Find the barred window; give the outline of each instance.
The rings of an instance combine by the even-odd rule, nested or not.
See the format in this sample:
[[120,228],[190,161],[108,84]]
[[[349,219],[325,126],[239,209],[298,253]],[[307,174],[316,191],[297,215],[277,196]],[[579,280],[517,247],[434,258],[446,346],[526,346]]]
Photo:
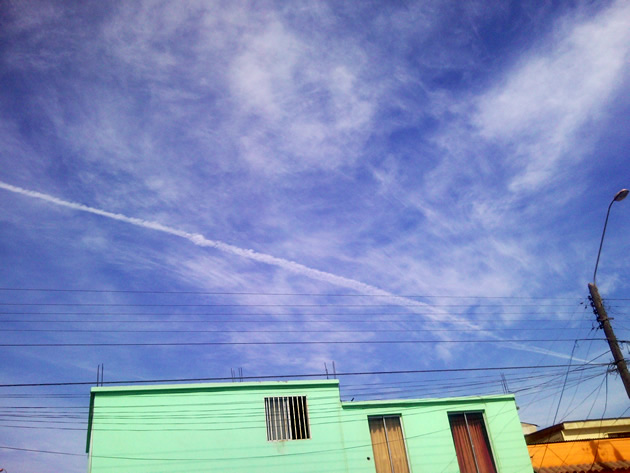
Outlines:
[[291,440],[310,439],[310,432],[306,396],[291,396],[287,397],[268,397],[264,399],[267,431],[267,441]]

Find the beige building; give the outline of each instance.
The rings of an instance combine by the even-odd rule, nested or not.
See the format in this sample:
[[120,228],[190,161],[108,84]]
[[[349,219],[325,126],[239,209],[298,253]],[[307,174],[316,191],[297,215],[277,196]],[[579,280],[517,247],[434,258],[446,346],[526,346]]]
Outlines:
[[616,419],[607,419],[572,421],[560,423],[526,435],[526,441],[528,445],[544,443],[562,442],[580,440],[603,439],[626,437],[630,437],[630,418],[620,418]]
[[533,424],[522,422],[521,421],[521,426],[523,430],[523,434],[526,435],[537,431],[538,430],[538,426],[537,424]]

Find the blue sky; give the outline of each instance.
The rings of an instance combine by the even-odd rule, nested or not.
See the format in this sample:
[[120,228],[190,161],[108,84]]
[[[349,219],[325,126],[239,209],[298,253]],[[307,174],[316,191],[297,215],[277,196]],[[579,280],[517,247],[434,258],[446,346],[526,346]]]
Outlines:
[[[1,346],[0,385],[95,381],[97,364],[105,364],[105,381],[229,377],[231,369],[242,368],[245,376],[320,373],[334,361],[338,372],[417,370],[549,365],[611,360],[586,300],[607,206],[618,189],[630,187],[627,126],[630,46],[630,5],[626,2],[442,2],[381,2],[4,2],[0,7],[0,279],[4,345],[81,344],[85,346]],[[566,368],[342,377],[342,395],[347,398],[447,396],[503,392],[501,373],[516,394],[522,420],[548,426],[554,419],[621,416],[628,404],[620,381],[601,365],[570,373],[558,408]],[[89,386],[4,387],[0,388],[0,446],[78,454],[74,456],[3,449],[1,467],[11,470],[85,472],[84,439]],[[630,206],[627,201],[613,205],[597,278],[620,339],[628,339]],[[226,345],[137,346],[133,343],[209,343]],[[32,415],[37,405],[53,416]],[[345,343],[278,344],[293,341]]]

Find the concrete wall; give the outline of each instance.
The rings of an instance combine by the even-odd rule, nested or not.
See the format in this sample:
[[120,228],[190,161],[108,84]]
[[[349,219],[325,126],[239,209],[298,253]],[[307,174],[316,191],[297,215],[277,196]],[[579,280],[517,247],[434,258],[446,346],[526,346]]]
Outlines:
[[[91,439],[91,472],[157,472],[234,471],[253,472],[301,471],[305,472],[330,471],[346,471],[344,440],[341,434],[341,414],[337,381],[329,383],[237,383],[210,385],[182,385],[159,388],[94,388]],[[264,398],[270,396],[292,396],[307,394],[311,431],[311,439],[279,442],[267,442]]]
[[[549,469],[572,465],[591,465],[611,462],[630,461],[630,438],[619,438],[615,439],[604,439],[571,441],[555,443],[544,443],[528,446],[534,469],[549,468]],[[622,471],[623,469],[620,465],[616,465],[616,470]]]
[[[425,472],[458,473],[459,469],[447,414],[468,411],[484,412],[487,430],[498,472],[521,473],[531,473],[532,468],[513,397],[509,396],[493,396],[480,398],[464,398],[406,401],[375,401],[355,403],[344,403],[344,435],[365,446],[354,450],[348,457],[353,467],[361,466],[361,469],[351,470],[374,473],[374,465],[366,465],[366,456],[373,457],[366,417],[372,415],[400,414],[412,473]],[[347,422],[351,419],[356,422]]]
[[[530,473],[532,469],[513,398],[509,396],[416,401],[351,402],[342,404],[339,400],[338,382],[333,380],[305,382],[242,383],[141,387],[93,388],[89,439],[91,472],[203,472],[215,471],[246,472],[375,472],[367,416],[394,414],[401,415],[412,472],[428,472],[457,473],[458,469],[448,418],[448,412],[483,411],[498,471],[509,473]],[[264,398],[271,396],[296,396],[307,395],[311,439],[274,442],[267,441],[264,405]]]

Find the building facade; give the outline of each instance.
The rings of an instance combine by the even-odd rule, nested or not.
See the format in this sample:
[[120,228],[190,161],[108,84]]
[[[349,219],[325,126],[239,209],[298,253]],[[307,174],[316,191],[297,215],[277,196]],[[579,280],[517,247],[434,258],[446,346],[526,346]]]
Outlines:
[[465,473],[531,473],[532,467],[512,395],[441,399],[340,402],[338,380],[116,387],[92,388],[87,443],[90,473],[115,472],[260,472],[333,472],[398,473],[418,472]]
[[589,472],[612,473],[630,473],[630,418],[583,420],[564,422],[526,435],[526,440],[535,473],[584,473]]
[[577,440],[586,440],[630,437],[630,418],[622,417],[623,418],[567,421],[539,430],[526,434],[526,443],[531,444],[561,442]]
[[535,473],[588,473],[592,472],[605,473],[630,473],[630,438],[598,438],[587,440],[572,440],[560,442],[534,444],[528,446]]

